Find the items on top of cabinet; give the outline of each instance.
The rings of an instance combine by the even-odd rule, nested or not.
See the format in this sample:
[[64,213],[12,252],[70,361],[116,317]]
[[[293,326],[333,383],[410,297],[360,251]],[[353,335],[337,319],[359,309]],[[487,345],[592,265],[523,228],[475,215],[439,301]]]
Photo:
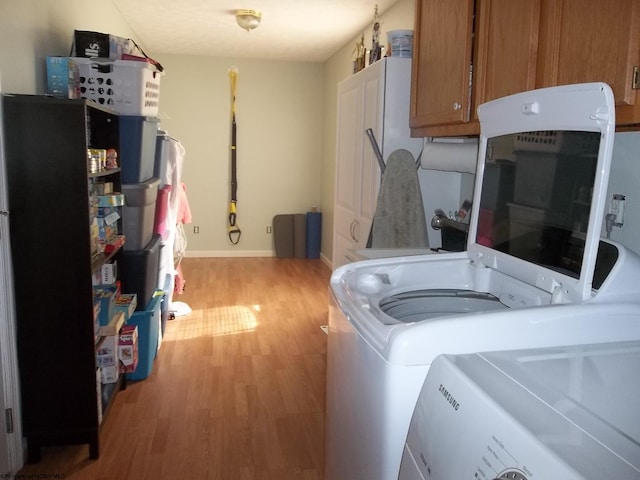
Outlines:
[[161,74],[156,67],[146,62],[123,60],[104,61],[93,59],[75,58],[74,60],[78,65],[80,80],[80,91],[81,97],[112,108],[120,114],[127,115],[154,116],[158,114],[160,91],[160,80]]
[[139,45],[134,40],[114,35],[91,31],[74,30],[74,37],[72,47],[72,56],[90,58],[99,58],[113,60],[128,60],[145,61],[155,66],[161,72],[164,70],[161,64],[157,61],[149,57]]
[[78,57],[93,58],[97,57],[114,60],[121,59],[123,54],[134,54],[137,50],[137,45],[131,39],[127,39],[119,36],[92,31],[75,30],[72,47],[72,55]]
[[413,49],[413,38],[414,34],[413,30],[395,30],[387,32],[388,41],[391,49],[391,56],[396,57],[406,57],[411,58]]
[[160,87],[160,78],[164,69],[160,63],[149,57],[133,40],[97,32],[75,30],[71,57],[47,57],[47,86],[49,94],[59,98],[84,98],[110,108],[123,115],[154,116],[158,114]]

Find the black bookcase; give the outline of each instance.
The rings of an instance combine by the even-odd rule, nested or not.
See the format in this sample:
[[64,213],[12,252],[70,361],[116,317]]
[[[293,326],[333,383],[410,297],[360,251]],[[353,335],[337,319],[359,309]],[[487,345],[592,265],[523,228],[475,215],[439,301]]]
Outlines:
[[90,229],[89,189],[92,181],[104,174],[117,190],[121,187],[120,169],[91,173],[87,159],[88,148],[119,148],[119,117],[116,113],[84,100],[65,100],[45,96],[3,95],[11,243],[16,299],[18,355],[21,389],[23,431],[27,441],[29,463],[39,461],[42,445],[89,444],[89,456],[96,459],[99,454],[99,429],[107,410],[121,383],[107,385],[100,401],[96,362],[92,275],[120,252],[98,254],[93,250]]

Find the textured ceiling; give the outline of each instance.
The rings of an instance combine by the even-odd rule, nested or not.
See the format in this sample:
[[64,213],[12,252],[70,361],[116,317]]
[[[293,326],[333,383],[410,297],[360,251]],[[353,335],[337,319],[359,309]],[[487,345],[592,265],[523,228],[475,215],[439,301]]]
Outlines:
[[[398,0],[112,0],[150,55],[166,53],[297,61],[323,62],[348,42],[371,26],[376,3],[381,14]],[[262,22],[258,28],[248,33],[236,24],[234,13],[237,9],[254,9],[262,12]]]

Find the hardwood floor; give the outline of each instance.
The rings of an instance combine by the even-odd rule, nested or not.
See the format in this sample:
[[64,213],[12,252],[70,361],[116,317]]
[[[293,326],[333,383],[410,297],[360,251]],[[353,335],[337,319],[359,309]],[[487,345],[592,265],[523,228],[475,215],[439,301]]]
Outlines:
[[318,260],[262,258],[225,258],[203,259],[186,258],[182,266],[186,282],[185,294],[174,296],[174,301],[186,302],[194,311],[167,323],[164,339],[150,376],[146,380],[129,384],[116,398],[102,428],[99,460],[88,460],[88,446],[45,447],[41,463],[25,466],[17,478],[52,478],[106,480],[177,479],[266,480],[321,480],[323,476],[326,337],[320,327],[327,323],[329,269]]

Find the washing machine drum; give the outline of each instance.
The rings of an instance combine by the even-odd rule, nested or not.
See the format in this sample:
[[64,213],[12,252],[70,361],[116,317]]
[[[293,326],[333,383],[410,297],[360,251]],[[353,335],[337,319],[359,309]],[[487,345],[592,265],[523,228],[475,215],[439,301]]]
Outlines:
[[471,290],[447,289],[429,289],[427,290],[417,290],[398,293],[381,300],[379,306],[383,312],[397,321],[405,323],[411,323],[438,317],[476,312],[483,312],[509,308],[500,302],[498,298],[488,293],[478,292]]

